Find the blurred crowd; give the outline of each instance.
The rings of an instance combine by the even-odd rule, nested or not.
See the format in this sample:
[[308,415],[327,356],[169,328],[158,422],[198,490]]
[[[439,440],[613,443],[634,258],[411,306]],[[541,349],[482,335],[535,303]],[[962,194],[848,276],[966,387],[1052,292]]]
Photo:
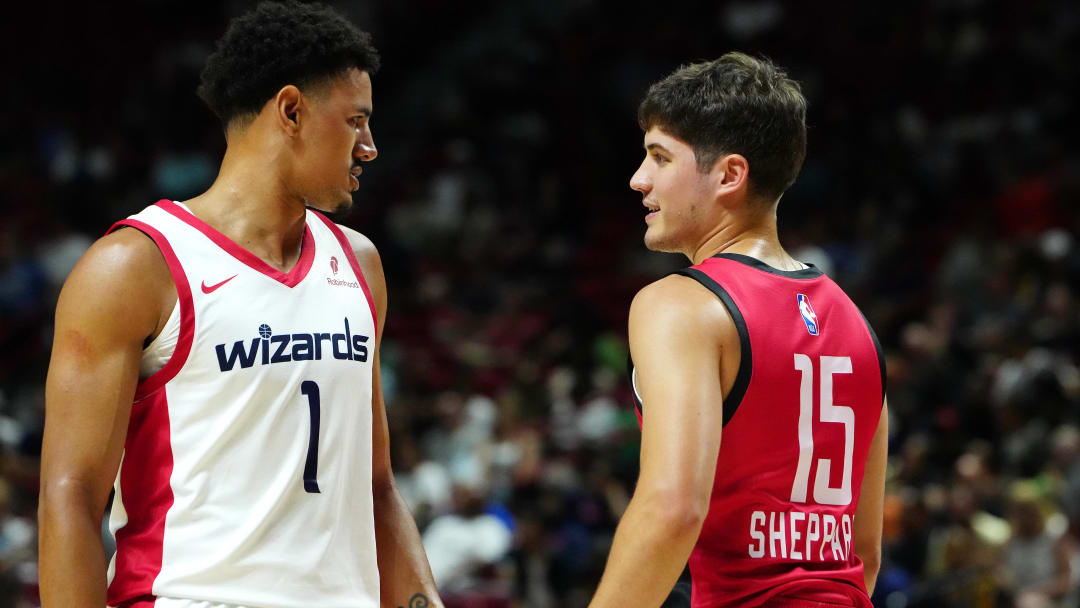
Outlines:
[[[382,359],[396,480],[421,529],[435,575],[449,606],[556,608],[584,606],[598,581],[614,530],[636,479],[639,437],[626,379],[626,314],[633,292],[685,261],[643,250],[640,198],[625,185],[643,155],[634,110],[647,85],[680,64],[736,49],[769,56],[802,82],[810,104],[810,147],[801,177],[779,206],[781,240],[798,258],[817,264],[844,287],[873,323],[887,355],[891,434],[883,565],[874,599],[876,606],[1065,608],[1080,605],[1080,153],[1077,124],[1080,5],[1066,0],[1026,3],[956,0],[826,7],[777,0],[651,4],[595,0],[448,3],[413,1],[335,4],[374,35],[385,65],[375,80],[373,127],[380,158],[365,169],[353,212],[336,219],[369,235],[380,248],[391,292]],[[224,143],[218,123],[193,94],[202,64],[228,19],[248,5],[235,1],[192,9],[190,3],[150,0],[115,15],[87,5],[71,6],[64,19],[29,19],[22,30],[2,37],[5,55],[24,58],[12,66],[16,111],[0,118],[0,607],[36,606],[36,493],[53,307],[61,284],[80,254],[113,222],[163,197],[183,201],[213,180]]]

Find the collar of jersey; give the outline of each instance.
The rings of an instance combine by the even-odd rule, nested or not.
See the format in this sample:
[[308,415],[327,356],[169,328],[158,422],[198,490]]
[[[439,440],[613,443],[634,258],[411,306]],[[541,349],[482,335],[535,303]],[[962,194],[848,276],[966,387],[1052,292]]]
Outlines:
[[306,223],[302,241],[300,257],[294,267],[287,272],[283,272],[271,266],[263,260],[237,244],[222,233],[194,215],[184,206],[174,201],[162,200],[155,205],[188,224],[203,234],[215,244],[240,262],[288,287],[294,287],[304,279],[312,266],[315,250],[314,238],[309,227]]
[[712,256],[714,258],[728,259],[768,273],[795,279],[811,279],[823,276],[824,273],[814,265],[804,262],[809,268],[794,270],[782,270],[771,266],[756,258],[742,254],[728,253],[719,253]]

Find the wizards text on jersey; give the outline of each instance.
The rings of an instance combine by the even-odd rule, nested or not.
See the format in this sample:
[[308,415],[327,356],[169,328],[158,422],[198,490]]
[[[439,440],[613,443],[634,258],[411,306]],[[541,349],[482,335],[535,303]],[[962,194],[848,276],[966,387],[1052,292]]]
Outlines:
[[369,336],[351,333],[349,319],[344,318],[344,333],[290,333],[274,334],[270,326],[264,323],[258,326],[258,336],[249,341],[241,340],[234,342],[228,350],[226,344],[219,344],[215,347],[220,370],[224,372],[231,371],[238,363],[240,368],[249,368],[257,364],[263,365],[301,361],[320,360],[325,356],[337,359],[364,362],[368,361],[368,349],[365,344],[369,341]]

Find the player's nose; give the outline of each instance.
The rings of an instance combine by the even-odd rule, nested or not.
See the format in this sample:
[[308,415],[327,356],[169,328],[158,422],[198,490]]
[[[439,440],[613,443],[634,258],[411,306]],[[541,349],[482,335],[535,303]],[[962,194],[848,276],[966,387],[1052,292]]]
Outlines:
[[353,151],[354,157],[364,162],[369,162],[375,159],[378,154],[370,129],[366,129],[359,133]]
[[639,168],[632,176],[629,183],[630,188],[633,190],[644,193],[648,193],[651,189],[651,181],[642,168]]

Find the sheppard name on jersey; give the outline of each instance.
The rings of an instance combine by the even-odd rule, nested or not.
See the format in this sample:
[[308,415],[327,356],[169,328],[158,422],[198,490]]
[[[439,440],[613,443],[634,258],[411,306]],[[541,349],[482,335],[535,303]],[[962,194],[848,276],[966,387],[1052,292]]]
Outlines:
[[[324,351],[332,354],[335,359],[366,362],[368,358],[368,350],[365,344],[370,337],[359,334],[351,334],[349,320],[344,318],[344,333],[308,333],[274,334],[267,324],[260,325],[258,329],[259,336],[248,341],[238,340],[231,345],[231,350],[226,354],[226,344],[216,344],[216,352],[221,372],[231,371],[238,362],[241,368],[250,368],[258,362],[264,365],[297,361],[322,360]],[[324,350],[323,341],[328,343]]]
[[797,511],[775,512],[753,511],[750,520],[750,532],[749,557],[757,559],[768,557],[807,561],[846,561],[851,554],[853,518],[848,514],[843,514],[839,521],[834,514]]

